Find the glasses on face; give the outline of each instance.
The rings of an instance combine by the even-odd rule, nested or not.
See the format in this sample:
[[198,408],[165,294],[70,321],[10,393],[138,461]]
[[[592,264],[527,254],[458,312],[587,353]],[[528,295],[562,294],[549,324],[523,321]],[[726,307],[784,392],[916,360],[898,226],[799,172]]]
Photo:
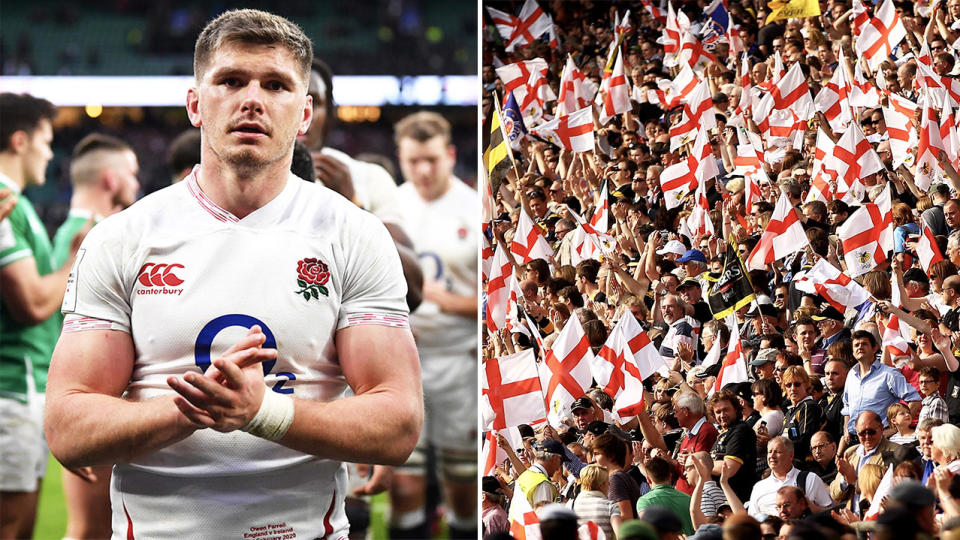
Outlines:
[[783,293],[778,293],[776,294],[775,295],[775,299],[783,299],[785,298],[785,294]]
[[861,430],[857,432],[858,437],[868,437],[876,435],[878,432],[876,429],[868,428],[867,429]]
[[936,380],[928,379],[922,379],[918,381],[920,382],[919,383],[923,385],[930,384],[937,384],[937,382]]
[[775,367],[774,370],[775,372],[779,372],[781,373],[786,371],[786,367]]
[[814,451],[824,451],[828,448],[831,443],[825,443],[819,445],[811,446],[811,450]]
[[794,381],[796,382],[788,382],[784,383],[784,387],[789,388],[791,388],[795,387],[799,388],[803,386],[803,383],[798,381]]

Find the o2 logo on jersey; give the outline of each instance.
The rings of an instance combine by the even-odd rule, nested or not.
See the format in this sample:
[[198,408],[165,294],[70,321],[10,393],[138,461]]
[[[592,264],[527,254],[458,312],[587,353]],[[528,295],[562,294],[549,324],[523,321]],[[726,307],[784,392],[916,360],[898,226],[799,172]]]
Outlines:
[[[224,329],[237,326],[249,329],[258,324],[266,337],[263,348],[277,349],[276,340],[272,332],[264,322],[254,317],[243,314],[227,314],[214,319],[203,327],[197,337],[195,344],[195,364],[203,373],[210,367],[212,360],[210,356],[212,343],[218,334]],[[286,378],[277,381],[271,389],[276,392],[283,394],[293,394],[295,389],[283,387],[287,381],[296,380],[295,374],[288,372],[278,372],[277,376]],[[276,360],[261,363],[264,375],[268,376],[276,365]]]
[[444,274],[444,267],[442,259],[440,258],[438,254],[431,252],[422,252],[417,254],[419,264],[420,264],[424,277],[430,279],[440,281]]

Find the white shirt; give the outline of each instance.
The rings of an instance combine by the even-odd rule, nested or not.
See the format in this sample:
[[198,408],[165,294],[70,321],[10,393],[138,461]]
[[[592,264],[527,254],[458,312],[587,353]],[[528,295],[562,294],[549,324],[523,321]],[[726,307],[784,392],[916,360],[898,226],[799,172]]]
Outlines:
[[[794,466],[786,475],[784,480],[778,479],[773,472],[766,478],[757,483],[752,490],[747,510],[750,516],[762,521],[767,515],[778,515],[776,508],[776,493],[782,486],[796,486],[800,471]],[[806,497],[814,504],[821,507],[827,507],[833,505],[834,503],[825,484],[819,476],[810,472],[807,476],[805,489]]]
[[[341,397],[346,386],[337,356],[335,337],[338,329],[358,324],[407,325],[406,288],[393,242],[380,220],[320,185],[307,183],[290,174],[282,191],[272,201],[240,220],[218,206],[199,190],[195,170],[186,180],[142,199],[127,210],[103,220],[85,239],[70,277],[63,305],[66,331],[106,327],[131,333],[136,352],[132,376],[124,397],[136,402],[174,393],[164,379],[191,370],[200,371],[246,333],[251,324],[259,324],[278,353],[277,362],[264,364],[266,385],[274,391],[312,400],[330,401]],[[222,433],[202,429],[182,441],[135,460],[132,464],[158,474],[198,476],[268,471],[320,459],[241,432]],[[322,262],[328,273],[312,275],[317,283],[302,280],[301,266],[320,268]]]
[[398,187],[393,178],[382,166],[358,160],[341,151],[325,146],[320,152],[340,161],[346,165],[351,175],[356,201],[361,207],[372,213],[385,222],[392,223],[398,223],[401,219],[401,210],[398,197]]
[[[464,296],[477,296],[478,241],[476,224],[479,217],[478,193],[454,176],[449,188],[443,195],[432,201],[423,200],[409,181],[399,187],[399,198],[403,212],[403,225],[412,240],[426,281],[439,281],[449,292]],[[477,331],[477,315],[465,316],[442,312],[437,304],[424,300],[411,317],[412,327],[421,355],[473,354],[476,349]]]

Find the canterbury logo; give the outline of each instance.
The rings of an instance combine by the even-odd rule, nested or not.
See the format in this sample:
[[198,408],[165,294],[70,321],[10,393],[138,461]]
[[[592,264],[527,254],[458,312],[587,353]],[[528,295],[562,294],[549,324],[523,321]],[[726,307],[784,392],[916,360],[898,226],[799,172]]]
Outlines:
[[148,287],[156,286],[161,287],[167,286],[174,287],[182,284],[184,281],[174,274],[174,270],[178,268],[182,269],[186,267],[180,264],[164,264],[146,263],[141,268],[138,276],[138,280],[143,286]]

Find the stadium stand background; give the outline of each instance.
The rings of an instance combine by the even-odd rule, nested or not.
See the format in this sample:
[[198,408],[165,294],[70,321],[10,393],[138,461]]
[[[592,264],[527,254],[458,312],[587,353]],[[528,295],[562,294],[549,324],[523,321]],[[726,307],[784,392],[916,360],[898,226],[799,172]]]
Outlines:
[[[264,2],[255,1],[239,4],[203,1],[183,5],[166,1],[119,0],[76,3],[44,0],[20,3],[4,2],[0,26],[0,71],[4,76],[95,75],[150,76],[191,75],[193,44],[203,24],[222,10],[237,7],[263,8],[288,17],[302,27],[314,42],[315,51],[338,75],[475,75],[477,70],[476,15],[475,5],[437,0],[379,0],[362,7],[356,0]],[[168,145],[175,136],[190,127],[183,107],[105,107],[95,119],[82,107],[62,107],[55,123],[54,153],[45,186],[26,191],[51,234],[66,216],[70,197],[68,157],[76,141],[95,130],[121,137],[132,145],[140,159],[142,193],[148,194],[170,184],[170,174],[164,162]],[[396,163],[392,134],[393,123],[421,106],[386,105],[378,107],[341,107],[339,123],[330,136],[329,145],[353,155],[372,152],[386,156]],[[475,186],[477,155],[476,104],[465,106],[429,106],[452,121],[458,154],[456,174]],[[0,76],[0,91],[5,87]]]

